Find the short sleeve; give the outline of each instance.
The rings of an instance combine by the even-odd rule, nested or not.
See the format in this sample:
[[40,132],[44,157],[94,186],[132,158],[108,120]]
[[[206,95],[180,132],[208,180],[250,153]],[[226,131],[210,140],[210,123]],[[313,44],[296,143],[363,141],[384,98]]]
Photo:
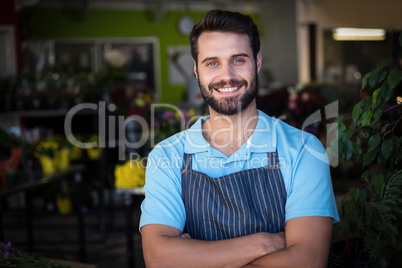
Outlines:
[[177,157],[175,163],[172,158],[167,156],[162,149],[154,149],[149,155],[147,163],[146,174],[146,182],[144,187],[145,193],[145,198],[141,205],[141,210],[140,229],[141,231],[142,226],[149,224],[161,224],[171,226],[182,231],[184,227],[186,218],[184,205],[181,196],[181,182],[180,173],[181,167],[178,167]]
[[320,141],[315,136],[308,134],[301,147],[299,153],[292,164],[291,181],[286,204],[286,221],[292,218],[307,216],[321,216],[332,217],[334,222],[339,222],[339,217],[333,191],[327,155],[325,150]]

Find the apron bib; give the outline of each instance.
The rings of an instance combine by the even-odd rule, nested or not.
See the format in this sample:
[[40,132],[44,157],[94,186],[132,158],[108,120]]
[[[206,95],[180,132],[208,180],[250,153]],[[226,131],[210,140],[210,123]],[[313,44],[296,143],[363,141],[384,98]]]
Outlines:
[[223,240],[260,232],[276,233],[285,230],[285,213],[286,191],[279,165],[278,157],[276,152],[268,152],[268,166],[242,171],[216,178],[211,178],[204,173],[192,170],[192,155],[185,153],[183,158],[182,177],[182,197],[186,211],[186,231],[192,238],[200,240]]

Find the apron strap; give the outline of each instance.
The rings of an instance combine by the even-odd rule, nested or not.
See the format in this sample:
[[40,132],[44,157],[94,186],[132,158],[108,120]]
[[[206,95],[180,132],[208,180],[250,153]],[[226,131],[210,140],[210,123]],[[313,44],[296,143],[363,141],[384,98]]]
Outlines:
[[268,167],[271,168],[275,168],[273,169],[279,168],[279,161],[278,156],[276,151],[274,152],[269,152],[267,153],[268,157]]
[[182,172],[188,170],[192,170],[192,154],[190,154],[184,153],[182,167]]

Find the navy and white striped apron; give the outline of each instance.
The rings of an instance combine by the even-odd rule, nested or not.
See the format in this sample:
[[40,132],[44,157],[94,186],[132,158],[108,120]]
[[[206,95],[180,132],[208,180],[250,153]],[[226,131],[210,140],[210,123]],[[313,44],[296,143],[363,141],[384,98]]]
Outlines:
[[202,240],[222,240],[246,235],[259,232],[266,232],[275,233],[285,230],[285,213],[286,191],[276,152],[268,152],[268,166],[242,171],[216,178],[211,178],[204,173],[192,170],[192,154],[184,154],[182,172],[182,196],[186,211],[186,231],[192,238]]

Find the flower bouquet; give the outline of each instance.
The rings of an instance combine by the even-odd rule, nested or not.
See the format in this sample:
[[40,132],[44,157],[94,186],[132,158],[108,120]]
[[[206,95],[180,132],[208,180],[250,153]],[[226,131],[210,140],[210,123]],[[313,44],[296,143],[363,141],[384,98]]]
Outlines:
[[156,116],[155,121],[155,142],[157,143],[175,134],[188,128],[190,124],[194,122],[193,118],[194,119],[196,114],[194,109],[186,110],[182,109],[182,110],[174,112],[168,110],[162,111]]
[[114,173],[115,175],[115,186],[118,188],[129,188],[140,187],[144,186],[145,182],[145,166],[141,160],[130,160],[121,165],[116,165]]
[[90,143],[94,142],[98,142],[98,146],[97,146],[93,148],[86,148],[87,156],[88,154],[89,159],[94,160],[96,160],[100,158],[102,153],[102,149],[103,148],[99,147],[99,136],[95,134],[89,136],[88,140],[84,141]]
[[50,175],[57,171],[66,170],[70,165],[70,158],[69,154],[71,150],[72,146],[66,139],[60,136],[54,136],[54,137],[42,140],[38,144],[35,149],[35,155],[39,160],[41,164],[43,171],[44,175]]
[[50,175],[56,172],[56,168],[54,159],[57,151],[59,147],[59,145],[56,140],[50,139],[45,139],[41,141],[40,141],[36,147],[35,150],[35,155],[39,160],[41,164],[43,172],[46,175]]

